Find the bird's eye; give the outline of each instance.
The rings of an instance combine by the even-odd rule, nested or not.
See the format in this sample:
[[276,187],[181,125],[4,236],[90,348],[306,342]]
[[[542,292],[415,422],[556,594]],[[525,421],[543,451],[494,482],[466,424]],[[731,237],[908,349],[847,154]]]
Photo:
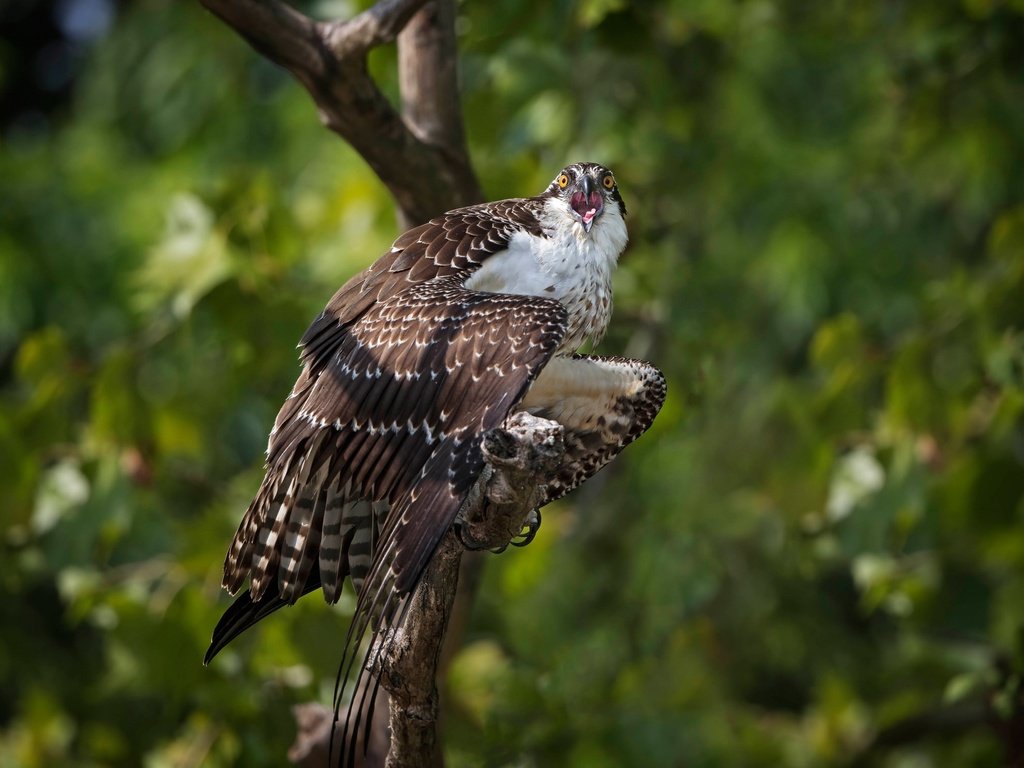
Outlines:
[[604,187],[609,190],[613,189],[615,185],[615,181],[613,176],[610,173],[604,176],[602,183]]
[[569,178],[567,174],[563,173],[558,177],[557,182],[560,188],[564,189],[568,186],[569,182]]

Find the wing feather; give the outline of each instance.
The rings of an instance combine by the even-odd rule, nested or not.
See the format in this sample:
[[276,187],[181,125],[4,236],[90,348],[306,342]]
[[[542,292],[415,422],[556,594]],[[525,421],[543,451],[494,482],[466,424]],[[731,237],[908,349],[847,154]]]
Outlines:
[[349,488],[339,488],[340,478],[329,486],[325,502],[321,541],[319,551],[319,572],[323,587],[324,598],[329,603],[335,603],[340,595],[341,583],[347,571],[347,558],[342,558],[342,517]]
[[520,407],[536,415],[557,421],[564,426],[566,460],[546,482],[541,506],[561,497],[591,477],[650,427],[664,402],[666,394],[666,379],[659,369],[644,361],[618,357],[575,356],[558,358],[557,364],[547,367]]
[[[494,393],[479,383],[489,376],[504,377],[502,365],[484,365],[504,351],[506,361],[514,371],[520,355],[528,353],[527,337],[489,316],[496,310],[460,289],[462,281],[489,256],[505,248],[515,231],[541,233],[534,208],[527,200],[510,200],[453,211],[405,233],[376,263],[341,287],[301,340],[304,369],[276,421],[268,449],[268,476],[243,520],[225,563],[225,585],[234,593],[250,575],[257,585],[254,600],[272,579],[289,598],[296,593],[309,560],[325,567],[328,561],[307,536],[300,551],[285,560],[292,575],[281,580],[269,572],[280,567],[280,547],[287,547],[287,531],[309,530],[335,542],[336,533],[328,532],[327,515],[316,507],[316,483],[308,475],[327,461],[331,492],[341,492],[349,480],[354,483],[345,498],[379,498],[381,489],[369,488],[377,482],[391,499],[406,491],[429,452],[432,445],[455,422],[471,414],[474,404],[458,396],[443,404],[437,394],[472,387],[481,393]],[[512,311],[517,300],[531,304],[538,320],[562,311],[552,302],[513,296],[502,305],[510,326],[531,321],[530,312]],[[307,506],[312,498],[318,530],[302,509],[290,523],[296,502]],[[333,439],[314,442],[309,438],[322,430],[333,430]],[[473,350],[474,358],[451,351],[461,345]],[[467,313],[474,313],[472,335],[466,329]],[[307,467],[307,476],[296,480],[294,476],[299,466]],[[330,583],[338,574],[323,574],[323,582]],[[463,381],[467,362],[473,374]],[[393,431],[385,436],[380,430],[391,425]]]

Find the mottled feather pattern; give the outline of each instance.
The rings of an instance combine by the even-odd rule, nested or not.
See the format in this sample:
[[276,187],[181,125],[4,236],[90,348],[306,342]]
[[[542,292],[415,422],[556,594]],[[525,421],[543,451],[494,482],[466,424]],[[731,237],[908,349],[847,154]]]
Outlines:
[[[355,431],[385,426],[397,434],[398,422],[375,426],[369,416],[387,413],[391,406],[426,399],[412,388],[401,396],[402,382],[413,378],[419,353],[434,339],[444,342],[463,315],[457,312],[437,312],[439,302],[451,302],[459,308],[461,279],[492,253],[504,247],[512,231],[537,231],[537,221],[527,200],[509,200],[452,211],[408,232],[397,240],[389,253],[341,287],[301,340],[304,369],[276,420],[268,448],[268,472],[264,483],[244,518],[225,562],[224,586],[233,593],[252,575],[251,591],[257,601],[273,574],[261,572],[277,564],[276,556],[266,543],[276,544],[290,511],[280,503],[295,499],[278,498],[278,513],[272,517],[273,503],[283,482],[291,483],[292,463],[312,451],[305,443],[311,433],[328,426]],[[390,352],[395,365],[390,386],[379,386],[386,362],[359,348],[364,343],[370,351]],[[356,440],[339,436],[334,445],[350,463],[358,454]],[[325,378],[347,377],[354,382],[362,373],[364,387],[329,386],[320,378],[330,366]],[[335,581],[330,574],[324,578],[336,600],[340,592],[341,573]],[[375,492],[362,483],[356,489],[375,500],[387,498],[387,492]],[[314,496],[316,489],[292,488],[294,498]],[[376,455],[367,455],[361,467],[363,482]],[[439,376],[442,362],[436,352],[430,374]],[[282,595],[294,595],[298,586],[287,580]],[[405,340],[414,332],[417,341],[407,350]],[[409,291],[433,280],[424,292]],[[376,448],[383,452],[388,444],[377,440]],[[337,403],[329,402],[334,393],[343,395]],[[254,561],[253,552],[259,547],[263,556]],[[526,313],[519,313],[514,322],[523,322]],[[550,305],[540,304],[541,311],[551,311]],[[347,409],[356,416],[343,419]],[[335,485],[343,485],[346,478],[339,477]],[[268,530],[259,542],[260,530]],[[309,460],[319,460],[315,451]]]
[[577,356],[577,359],[584,359],[621,372],[635,381],[634,385],[600,403],[593,403],[582,419],[559,408],[529,408],[536,415],[558,421],[563,424],[566,461],[546,483],[540,507],[560,498],[580,485],[595,474],[650,427],[663,404],[667,391],[666,381],[660,370],[644,361],[619,357]]
[[[279,425],[271,440],[268,475],[228,557],[225,584],[237,588],[249,573],[253,598],[258,600],[272,577],[279,576],[281,596],[295,595],[301,586],[288,578],[299,571],[297,563],[280,575],[280,539],[299,499],[308,507],[323,485],[325,464],[341,474],[333,484],[347,487],[345,501],[393,502],[407,494],[438,443],[460,439],[498,425],[522,394],[532,377],[557,346],[565,327],[565,310],[554,300],[466,292],[456,276],[415,285],[371,309],[346,332],[335,354],[314,381],[304,383],[290,407],[295,415]],[[337,596],[333,574],[321,574],[327,593]],[[324,537],[336,535],[325,519]],[[496,350],[515,350],[516,360]],[[462,391],[465,383],[473,385],[470,397]]]
[[524,231],[541,236],[534,199],[512,199],[454,210],[412,229],[396,240],[391,249],[368,269],[352,278],[340,288],[300,341],[303,362],[315,362],[331,351],[344,329],[373,303],[386,301],[413,283],[454,275],[467,276],[487,258],[507,246],[509,238],[516,232]]

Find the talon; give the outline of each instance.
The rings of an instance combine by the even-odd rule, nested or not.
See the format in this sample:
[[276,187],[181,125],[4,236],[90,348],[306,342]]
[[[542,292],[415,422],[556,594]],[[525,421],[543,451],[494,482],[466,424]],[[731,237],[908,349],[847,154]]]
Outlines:
[[529,514],[526,520],[524,531],[520,533],[521,540],[509,542],[514,546],[519,547],[524,547],[531,543],[535,537],[541,525],[541,515],[539,509],[534,509]]
[[467,539],[464,532],[463,522],[457,520],[453,525],[454,532],[464,548],[469,551],[478,551],[486,549],[494,554],[500,554],[506,550],[509,544],[518,547],[527,546],[535,537],[541,525],[541,518],[539,510],[535,509],[528,514],[523,529],[518,536],[507,544],[494,548],[489,548],[480,543]]
[[462,523],[457,521],[453,526],[455,534],[464,548],[469,551],[479,551],[487,548],[479,543],[468,541],[463,534],[463,527]]

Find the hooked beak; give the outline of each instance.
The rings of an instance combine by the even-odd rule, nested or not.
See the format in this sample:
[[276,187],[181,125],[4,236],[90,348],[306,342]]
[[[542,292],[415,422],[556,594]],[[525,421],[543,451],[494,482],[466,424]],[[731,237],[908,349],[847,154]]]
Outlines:
[[577,184],[570,198],[570,207],[583,226],[585,231],[589,233],[594,221],[602,214],[604,205],[602,194],[593,179],[588,175],[584,175]]

